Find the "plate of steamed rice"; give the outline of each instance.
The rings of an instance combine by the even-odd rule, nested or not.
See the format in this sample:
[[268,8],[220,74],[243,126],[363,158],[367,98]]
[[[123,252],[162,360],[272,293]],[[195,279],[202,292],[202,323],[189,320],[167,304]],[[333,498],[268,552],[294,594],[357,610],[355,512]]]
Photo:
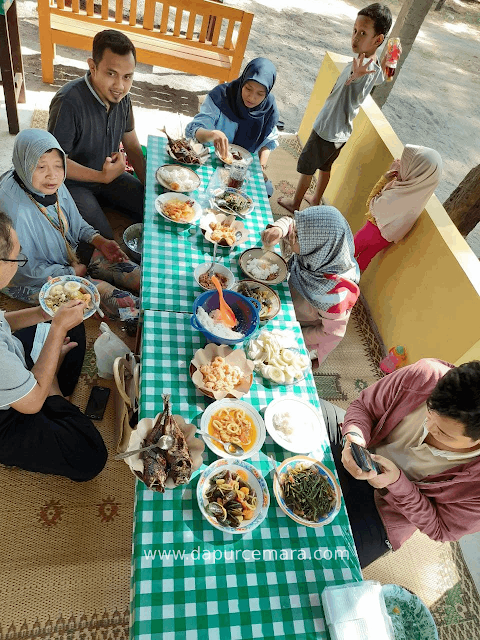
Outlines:
[[259,248],[251,248],[243,252],[239,257],[239,264],[241,269],[249,278],[267,285],[278,284],[282,282],[287,278],[288,270],[286,261],[277,253]]
[[199,176],[192,170],[183,166],[172,164],[165,164],[157,169],[156,174],[156,179],[162,186],[171,191],[187,193],[198,189],[200,182]]

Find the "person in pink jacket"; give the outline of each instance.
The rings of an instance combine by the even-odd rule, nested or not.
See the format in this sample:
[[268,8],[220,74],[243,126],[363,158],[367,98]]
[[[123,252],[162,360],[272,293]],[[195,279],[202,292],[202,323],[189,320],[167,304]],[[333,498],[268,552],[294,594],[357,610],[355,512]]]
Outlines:
[[[397,550],[418,529],[436,541],[455,541],[467,534],[480,531],[480,361],[468,362],[457,367],[437,359],[422,359],[416,363],[402,368],[385,377],[363,391],[347,410],[343,424],[339,424],[338,416],[327,416],[327,427],[361,566],[366,566],[390,549]],[[373,457],[383,471],[378,475],[375,471],[363,472],[354,462],[351,451],[353,441],[373,451]],[[324,415],[333,409],[325,402]]]

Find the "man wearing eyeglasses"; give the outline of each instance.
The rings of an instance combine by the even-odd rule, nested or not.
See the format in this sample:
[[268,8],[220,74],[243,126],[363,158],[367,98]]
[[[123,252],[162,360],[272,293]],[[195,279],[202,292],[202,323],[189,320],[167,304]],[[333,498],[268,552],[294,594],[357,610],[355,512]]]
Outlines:
[[[52,320],[39,306],[18,311],[6,312],[0,311],[0,370],[4,373],[0,377],[0,462],[10,466],[16,466],[27,470],[64,476],[76,481],[87,481],[96,476],[106,464],[107,452],[100,434],[91,421],[87,418],[67,399],[73,391],[81,371],[85,349],[85,331],[83,323],[84,303],[78,300],[69,302],[59,308]],[[29,259],[20,252],[20,244],[10,218],[0,211],[0,289],[6,287],[20,266],[24,266]],[[50,329],[38,356],[32,354],[37,324],[51,320]]]

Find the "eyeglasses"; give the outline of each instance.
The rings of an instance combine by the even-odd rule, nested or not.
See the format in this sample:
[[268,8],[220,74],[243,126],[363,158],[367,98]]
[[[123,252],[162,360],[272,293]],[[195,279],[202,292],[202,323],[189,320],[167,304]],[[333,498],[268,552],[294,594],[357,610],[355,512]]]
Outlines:
[[9,262],[17,262],[19,265],[19,267],[22,267],[26,265],[28,261],[28,257],[21,253],[18,254],[19,257],[16,259],[6,259],[0,258],[0,261]]

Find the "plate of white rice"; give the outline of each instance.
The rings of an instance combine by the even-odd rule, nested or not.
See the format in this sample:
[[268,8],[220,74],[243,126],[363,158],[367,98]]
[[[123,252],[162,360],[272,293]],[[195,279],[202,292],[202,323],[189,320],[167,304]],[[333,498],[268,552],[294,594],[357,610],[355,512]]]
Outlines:
[[282,282],[286,279],[288,272],[286,261],[277,253],[270,251],[265,252],[263,248],[251,248],[243,252],[239,257],[239,264],[241,269],[249,278],[267,285],[278,284]]
[[167,164],[158,168],[156,172],[156,179],[162,186],[171,191],[186,193],[196,190],[200,184],[200,178],[194,171],[184,166],[172,164]]

